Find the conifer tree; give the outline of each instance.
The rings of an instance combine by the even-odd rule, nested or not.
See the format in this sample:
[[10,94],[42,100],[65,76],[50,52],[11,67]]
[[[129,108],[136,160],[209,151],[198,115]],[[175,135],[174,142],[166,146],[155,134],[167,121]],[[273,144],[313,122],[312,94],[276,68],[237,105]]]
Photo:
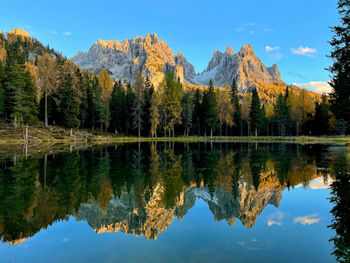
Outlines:
[[151,101],[150,112],[151,131],[151,136],[153,137],[157,137],[157,132],[159,124],[160,126],[161,120],[160,110],[161,104],[161,98],[160,94],[156,91],[154,91],[152,95]]
[[144,104],[145,100],[144,101],[145,90],[144,81],[140,71],[137,72],[136,81],[134,86],[134,90],[135,98],[134,103],[135,103],[133,112],[134,122],[134,126],[136,130],[137,128],[138,133],[138,137],[141,137],[141,126],[143,122],[142,116],[143,117]]
[[285,136],[286,134],[286,130],[289,123],[290,115],[290,111],[288,106],[287,105],[285,98],[282,94],[278,94],[280,95],[277,98],[277,100],[274,106],[274,111],[276,114],[276,118],[278,134],[280,136]]
[[260,129],[261,125],[262,117],[260,105],[260,100],[256,89],[253,89],[252,92],[252,98],[250,106],[249,116],[250,126],[251,131],[255,133],[255,136],[258,136],[258,130]]
[[330,83],[333,89],[332,93],[330,94],[331,98],[331,109],[338,120],[344,121],[347,127],[347,133],[350,133],[350,84],[350,40],[349,36],[350,26],[350,0],[338,0],[338,12],[341,17],[340,18],[341,24],[332,28],[334,35],[330,43],[333,48],[330,56],[333,60],[333,65],[329,69],[332,75],[332,80]]
[[232,83],[231,90],[231,100],[234,107],[233,121],[235,125],[233,126],[234,134],[235,135],[241,135],[241,127],[242,123],[241,116],[241,107],[239,101],[238,93],[238,89],[237,84],[235,79],[234,78]]
[[201,115],[202,117],[201,109],[201,91],[197,88],[195,92],[194,99],[193,119],[193,130],[194,134],[198,136],[200,135],[201,127]]
[[210,80],[208,89],[204,94],[202,104],[202,109],[205,128],[206,131],[207,126],[210,130],[210,134],[212,138],[213,132],[216,128],[217,124],[217,112],[216,97],[212,80]]
[[120,81],[117,81],[114,86],[112,93],[110,104],[111,122],[111,129],[115,131],[116,134],[125,132],[125,117],[127,113],[126,110],[126,103],[125,92]]
[[135,99],[135,95],[132,89],[130,84],[127,85],[126,96],[126,110],[127,114],[126,115],[125,128],[126,134],[131,134],[133,130],[134,126],[133,123],[134,123],[133,119],[133,114],[130,114],[134,111]]
[[0,61],[0,116],[4,115],[5,111],[5,90],[4,86],[5,78],[5,69],[3,64],[1,60]]
[[60,87],[60,96],[61,102],[60,106],[61,120],[63,126],[70,129],[70,136],[72,136],[72,129],[74,128],[78,128],[80,124],[79,115],[79,103],[74,92],[72,76],[70,74],[66,74],[68,75],[65,75]]
[[327,102],[327,98],[324,94],[322,97],[322,101],[321,102],[317,102],[315,108],[314,127],[314,134],[317,135],[327,135],[329,132],[329,122],[330,118],[329,111],[329,106]]
[[187,136],[189,135],[189,132],[192,126],[192,122],[194,106],[193,99],[190,93],[188,92],[186,92],[183,97],[181,102],[182,106],[182,114],[181,112],[183,126],[184,128],[184,135]]

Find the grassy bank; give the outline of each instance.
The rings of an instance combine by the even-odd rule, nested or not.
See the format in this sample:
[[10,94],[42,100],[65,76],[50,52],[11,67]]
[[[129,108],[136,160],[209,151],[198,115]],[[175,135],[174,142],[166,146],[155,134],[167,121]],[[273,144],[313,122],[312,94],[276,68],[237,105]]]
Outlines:
[[139,138],[137,137],[125,136],[88,130],[74,130],[72,138],[68,135],[70,130],[55,126],[50,126],[46,128],[42,125],[35,127],[31,127],[29,130],[29,136],[28,140],[22,140],[22,130],[9,125],[0,125],[0,144],[5,145],[38,144],[46,145],[63,144],[95,144],[118,143],[137,142],[160,141],[191,142],[210,141],[251,142],[287,142],[310,143],[325,143],[350,144],[350,136],[344,137],[311,137],[307,136],[289,137],[279,137],[275,136],[263,137],[256,137],[252,136],[246,137],[200,137],[196,136],[182,137],[160,137],[156,138],[144,137]]

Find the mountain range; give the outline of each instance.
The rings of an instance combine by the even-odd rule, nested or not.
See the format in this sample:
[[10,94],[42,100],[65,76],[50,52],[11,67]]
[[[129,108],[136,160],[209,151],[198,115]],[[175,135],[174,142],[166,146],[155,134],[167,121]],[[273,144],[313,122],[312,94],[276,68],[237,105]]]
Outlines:
[[133,39],[128,39],[121,41],[113,41],[97,40],[90,48],[87,52],[79,52],[71,59],[74,63],[84,69],[98,73],[103,69],[107,69],[111,75],[113,79],[117,78],[131,82],[135,81],[137,71],[141,71],[143,75],[148,77],[154,86],[157,88],[164,77],[169,71],[174,71],[176,76],[182,82],[198,85],[208,85],[211,78],[215,86],[223,86],[226,84],[231,84],[234,78],[236,80],[239,90],[243,92],[250,88],[259,85],[256,83],[263,83],[267,84],[272,83],[283,84],[277,64],[267,68],[256,55],[253,48],[247,44],[242,47],[238,53],[235,53],[229,45],[224,53],[217,50],[213,51],[213,56],[205,70],[200,73],[196,73],[195,68],[180,51],[175,55],[171,48],[163,40],[159,39],[155,33],[152,34],[148,34],[144,37],[139,36]]

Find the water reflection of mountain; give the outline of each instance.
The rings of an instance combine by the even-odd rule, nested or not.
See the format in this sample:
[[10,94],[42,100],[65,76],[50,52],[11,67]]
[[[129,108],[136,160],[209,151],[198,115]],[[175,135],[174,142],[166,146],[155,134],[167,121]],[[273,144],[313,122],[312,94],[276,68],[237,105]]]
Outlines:
[[133,144],[45,156],[41,158],[33,157],[8,159],[0,162],[0,235],[3,241],[15,244],[60,220],[66,220],[71,214],[79,220],[85,220],[96,232],[119,231],[151,239],[155,239],[159,233],[164,232],[177,216],[180,221],[194,205],[197,198],[204,200],[213,214],[216,221],[226,220],[231,226],[237,217],[246,227],[252,227],[260,214],[268,204],[278,206],[284,189],[296,186],[301,183],[306,186],[310,180],[320,176],[334,176],[332,167],[337,157],[334,150],[322,145],[304,146],[293,144],[197,144],[156,145],[142,144],[140,148]]

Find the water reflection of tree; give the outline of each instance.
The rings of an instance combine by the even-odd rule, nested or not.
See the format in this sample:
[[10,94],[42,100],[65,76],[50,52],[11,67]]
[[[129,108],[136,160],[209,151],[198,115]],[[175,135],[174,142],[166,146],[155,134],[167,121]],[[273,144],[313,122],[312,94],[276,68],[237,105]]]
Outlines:
[[131,144],[108,147],[102,147],[91,150],[53,155],[41,158],[22,158],[0,162],[0,231],[0,235],[4,241],[12,241],[31,236],[56,221],[67,219],[69,215],[74,215],[81,205],[92,199],[97,201],[102,210],[109,205],[111,197],[117,197],[126,192],[131,194],[135,197],[140,214],[144,213],[144,206],[153,194],[155,188],[161,186],[162,192],[162,201],[166,210],[176,206],[185,190],[190,187],[207,187],[212,197],[219,188],[233,194],[234,198],[239,198],[239,188],[241,179],[249,185],[253,185],[257,191],[273,184],[275,188],[293,187],[301,183],[305,183],[317,176],[317,166],[327,169],[322,171],[332,170],[335,160],[322,154],[318,147],[299,146],[292,144],[260,144],[256,145],[242,144],[225,144],[225,148],[220,144],[205,145],[201,144],[165,144],[160,143],[136,145]]
[[331,196],[330,200],[334,205],[331,211],[333,215],[333,219],[330,227],[335,230],[335,236],[330,240],[334,242],[334,249],[332,254],[336,256],[338,262],[350,262],[350,159],[342,152],[337,155],[334,161],[332,166],[331,173],[335,176],[335,180],[331,186]]

